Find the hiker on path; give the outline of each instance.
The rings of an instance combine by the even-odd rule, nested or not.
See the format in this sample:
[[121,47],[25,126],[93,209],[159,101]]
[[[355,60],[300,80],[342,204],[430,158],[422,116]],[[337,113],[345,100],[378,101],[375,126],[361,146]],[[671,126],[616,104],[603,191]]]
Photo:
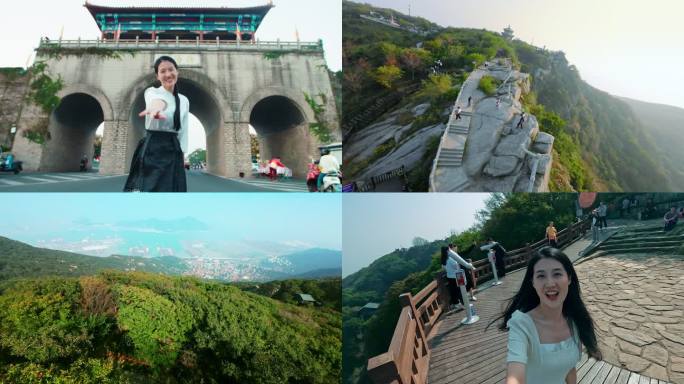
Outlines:
[[535,253],[529,262],[519,290],[509,302],[507,307],[501,316],[493,321],[504,319],[498,329],[508,332],[508,346],[506,383],[577,383],[577,374],[576,365],[581,360],[583,348],[589,356],[597,360],[602,360],[602,355],[598,345],[593,320],[582,300],[579,280],[571,261],[562,251],[551,247],[544,247]]
[[555,248],[558,248],[557,239],[557,231],[554,225],[553,221],[551,221],[546,229],[546,237],[548,241],[549,246],[551,246]]
[[525,112],[523,111],[521,115],[520,119],[516,127],[522,129],[523,127],[523,123],[525,122],[526,116]]
[[598,214],[598,209],[594,209],[591,213],[592,220],[591,224],[592,236],[592,243],[598,243],[600,239],[599,233],[600,225],[600,220]]
[[490,249],[494,249],[495,253],[495,266],[497,270],[497,274],[500,278],[504,277],[506,273],[505,268],[505,264],[506,250],[499,243],[494,241],[492,237],[488,239],[488,244],[484,245],[480,249],[484,251],[488,251]]
[[499,95],[496,100],[496,107],[498,110],[501,102],[501,98]]
[[472,96],[469,96],[468,99],[468,107],[472,106],[471,105],[472,100]]
[[606,202],[601,201],[599,207],[598,206],[599,226],[601,228],[607,228],[607,223],[606,219],[608,206],[604,203]]
[[668,231],[672,229],[676,226],[679,216],[678,211],[677,213],[676,207],[671,207],[670,211],[667,212],[664,217],[665,224],[664,229],[664,231]]
[[630,202],[628,197],[625,197],[622,202],[622,208],[620,214],[621,219],[622,218],[624,211],[625,213],[625,210],[628,215],[630,212]]
[[461,108],[462,107],[458,106],[457,107],[456,113],[455,120],[457,120],[461,119]]

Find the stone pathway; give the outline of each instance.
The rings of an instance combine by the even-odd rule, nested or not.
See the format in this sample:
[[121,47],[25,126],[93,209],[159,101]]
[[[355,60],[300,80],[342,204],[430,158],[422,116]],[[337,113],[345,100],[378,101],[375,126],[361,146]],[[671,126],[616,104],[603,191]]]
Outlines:
[[605,361],[644,375],[676,383],[684,383],[684,290],[684,256],[657,256],[642,254],[630,254],[599,257],[577,265],[576,269],[582,283],[583,297],[596,323],[599,342]]

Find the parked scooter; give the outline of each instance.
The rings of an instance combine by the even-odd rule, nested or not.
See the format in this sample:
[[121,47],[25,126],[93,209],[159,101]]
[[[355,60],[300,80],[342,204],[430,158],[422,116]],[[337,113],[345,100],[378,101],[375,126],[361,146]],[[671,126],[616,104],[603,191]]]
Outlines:
[[342,186],[340,178],[341,176],[339,172],[332,172],[327,174],[323,178],[323,182],[321,188],[321,192],[342,192]]
[[14,157],[11,153],[6,156],[0,157],[0,172],[13,172],[15,175],[19,173],[23,170],[22,163],[21,161],[14,161]]

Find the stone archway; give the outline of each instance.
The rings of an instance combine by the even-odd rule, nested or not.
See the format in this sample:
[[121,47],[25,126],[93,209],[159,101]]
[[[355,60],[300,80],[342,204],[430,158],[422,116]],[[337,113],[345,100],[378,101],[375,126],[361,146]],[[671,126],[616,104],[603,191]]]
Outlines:
[[266,88],[255,92],[247,98],[241,110],[241,120],[249,122],[256,130],[262,159],[268,159],[274,156],[279,156],[286,165],[293,170],[293,177],[304,178],[307,170],[307,165],[311,159],[318,157],[317,148],[319,144],[317,139],[309,133],[309,124],[315,121],[313,112],[306,102],[304,96],[285,88]]
[[59,104],[51,114],[48,127],[51,139],[47,141],[42,151],[39,169],[43,171],[52,172],[78,171],[81,157],[85,154],[89,159],[93,159],[95,134],[99,125],[103,122],[114,118],[113,108],[110,102],[103,92],[92,86],[79,84],[66,87],[57,94],[61,99]]

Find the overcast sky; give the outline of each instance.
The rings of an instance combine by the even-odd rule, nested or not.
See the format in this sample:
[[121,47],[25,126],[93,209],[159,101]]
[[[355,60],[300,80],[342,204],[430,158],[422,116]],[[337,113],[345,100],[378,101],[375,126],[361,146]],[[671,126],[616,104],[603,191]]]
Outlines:
[[343,248],[343,276],[347,276],[368,265],[375,260],[398,248],[410,247],[414,237],[421,237],[430,241],[446,238],[452,229],[458,233],[471,227],[475,222],[475,213],[485,207],[484,202],[490,195],[483,193],[367,193],[363,194],[343,194],[343,208],[342,238]]
[[510,24],[518,38],[534,45],[564,51],[570,63],[578,67],[583,78],[593,86],[615,95],[628,97],[644,101],[672,105],[684,108],[684,72],[679,69],[684,61],[684,31],[682,19],[684,12],[684,2],[677,0],[652,0],[647,2],[632,0],[456,0],[366,0],[361,2],[387,8],[392,8],[406,14],[410,3],[412,16],[420,16],[443,26],[479,28],[500,32]]
[[[101,35],[97,25],[84,5],[86,0],[20,0],[22,1],[4,1],[0,15],[0,67],[25,67],[30,56],[31,63],[35,56],[33,50],[37,47],[41,37],[46,36],[54,40],[58,39],[63,29],[63,39],[95,39]],[[341,70],[341,0],[273,0],[274,7],[268,13],[256,33],[257,38],[263,41],[296,41],[296,30],[301,41],[316,41],[322,38],[327,64],[332,71]],[[204,0],[200,1],[178,0],[93,0],[89,3],[101,5],[124,6],[134,4],[138,6],[186,6],[190,5],[242,7],[267,4],[269,0]],[[205,133],[199,120],[191,116],[190,125],[188,154],[198,148],[206,148]]]

